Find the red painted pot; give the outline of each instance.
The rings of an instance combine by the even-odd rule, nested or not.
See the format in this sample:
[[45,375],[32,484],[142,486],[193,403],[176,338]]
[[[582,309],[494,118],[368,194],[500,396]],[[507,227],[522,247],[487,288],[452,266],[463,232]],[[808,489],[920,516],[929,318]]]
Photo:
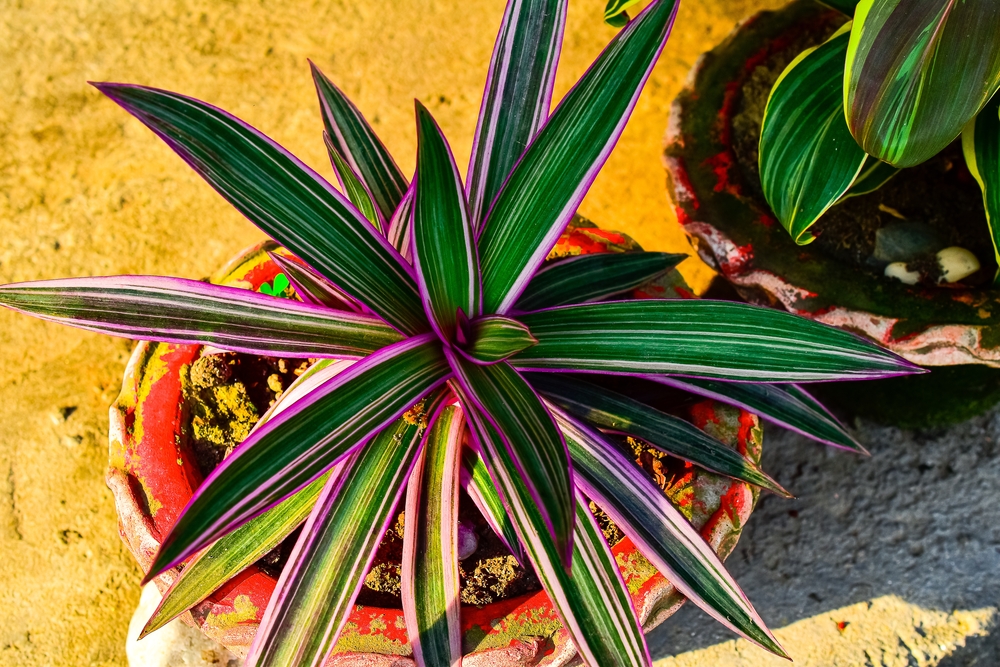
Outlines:
[[[157,548],[202,480],[188,445],[185,424],[187,417],[181,386],[184,368],[199,356],[200,346],[139,342],[126,369],[121,393],[110,410],[110,465],[106,479],[115,497],[121,536],[141,567],[147,571]],[[481,607],[462,606],[462,618],[467,667],[511,667],[519,665],[564,665],[576,654],[546,593],[541,591]],[[723,558],[731,552],[757,499],[757,489],[687,466],[667,484],[668,495]],[[277,581],[254,564],[180,618],[241,656],[246,654]],[[327,665],[339,667],[400,667],[413,665],[401,609],[357,605]],[[641,620],[648,631],[677,610],[685,599],[658,573],[627,538],[613,548]],[[762,435],[756,415],[704,400],[690,408],[688,418],[697,426],[758,461]],[[245,251],[211,278],[214,282],[254,289],[272,281],[279,271],[264,251],[278,248],[268,241]],[[629,238],[580,223],[568,228],[551,256],[629,250],[637,247]],[[678,277],[667,277],[636,291],[636,297],[688,295]],[[154,580],[159,589],[164,592],[179,572],[172,569]]]

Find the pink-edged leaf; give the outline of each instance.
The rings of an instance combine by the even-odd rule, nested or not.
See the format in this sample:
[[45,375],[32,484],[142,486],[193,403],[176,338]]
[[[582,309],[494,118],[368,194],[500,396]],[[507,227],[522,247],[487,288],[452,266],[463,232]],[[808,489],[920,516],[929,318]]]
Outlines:
[[346,198],[319,175],[259,131],[222,110],[198,100],[167,91],[132,85],[102,83],[94,85],[149,127],[234,206],[263,231],[405,335],[418,334],[428,330],[412,269]]
[[164,539],[147,576],[147,581],[279,502],[312,481],[364,442],[373,433],[401,415],[408,407],[448,378],[451,373],[434,334],[424,334],[383,349],[322,384],[250,436],[208,476],[188,503],[175,525]]
[[349,310],[355,312],[362,312],[362,308],[353,300],[320,274],[307,265],[276,253],[268,252],[269,256],[288,278],[295,292],[301,297],[304,302],[338,310]]
[[[553,539],[547,523],[532,492],[525,483],[518,464],[511,456],[504,439],[486,416],[471,404],[466,404],[465,409],[470,429],[482,453],[483,459],[504,500],[519,537],[545,590],[585,664],[594,667],[634,666],[635,652],[622,652],[620,644],[624,639],[620,633],[608,632],[607,628],[614,624],[614,619],[608,620],[607,598],[594,593],[594,582],[588,579],[586,565],[580,565],[579,554],[582,548],[589,551],[593,547],[585,537],[585,546],[575,545],[572,556],[572,576],[564,563],[562,550]],[[573,495],[574,536],[586,529],[576,517],[577,497]],[[451,385],[454,390],[458,383],[453,381]]]
[[39,281],[0,286],[0,305],[43,319],[116,336],[165,342],[209,344],[218,348],[247,353],[296,357],[361,357],[400,340],[400,334],[375,317],[318,307],[237,288],[214,285],[194,280],[145,276],[116,276]]
[[329,154],[330,160],[342,189],[349,199],[357,208],[373,225],[379,233],[385,234],[386,226],[379,211],[375,206],[372,195],[333,143],[328,132],[324,131],[323,138]]
[[529,491],[558,549],[565,567],[569,567],[572,553],[573,509],[573,480],[568,451],[560,433],[544,405],[525,380],[505,362],[489,365],[476,365],[445,347],[445,353],[456,379],[451,385],[469,412],[468,406],[474,405],[499,433],[523,483]]
[[443,406],[433,417],[424,437],[423,448],[407,486],[401,574],[401,595],[404,617],[414,659],[419,667],[460,667],[462,658],[462,636],[460,624],[460,585],[458,563],[458,510],[460,483],[461,452],[466,430],[464,413],[456,406]]
[[575,212],[620,135],[670,31],[677,7],[676,0],[657,0],[616,36],[587,72],[563,99],[522,156],[499,193],[482,227],[478,242],[483,284],[483,304],[485,312],[503,314],[511,309]]
[[471,318],[477,317],[481,310],[478,258],[461,181],[451,150],[437,124],[419,100],[416,105],[418,143],[412,228],[414,262],[424,309],[432,325],[444,341],[454,342],[459,311]]
[[[276,586],[246,659],[246,667],[299,666],[320,667],[332,651],[353,607],[384,533],[396,517],[395,511],[420,450],[424,429],[421,419],[400,419],[383,430],[343,464],[343,472],[327,484],[308,519]],[[427,401],[425,407],[434,412],[443,393],[439,391]]]
[[311,69],[320,104],[325,128],[332,144],[370,194],[382,220],[389,220],[400,203],[407,188],[406,179],[387,150],[356,106],[310,61]]
[[388,240],[401,254],[407,262],[412,262],[412,226],[413,208],[415,187],[412,182],[391,218],[388,228],[387,235]]
[[461,479],[462,486],[496,535],[503,543],[520,565],[524,566],[527,560],[513,524],[491,477],[479,454],[471,447],[467,447],[464,452]]
[[566,18],[567,0],[523,0],[508,2],[494,48],[479,116],[468,174],[467,189],[473,227],[477,229],[515,164],[548,116]]
[[469,323],[467,329],[467,337],[457,349],[473,363],[484,364],[493,364],[508,358],[526,348],[538,343],[526,326],[515,320],[499,315],[481,317]]
[[687,520],[670,502],[663,493],[599,432],[555,407],[550,407],[569,444],[574,463],[579,472],[579,484],[584,493],[597,503],[632,540],[643,554],[684,595],[718,621],[754,643],[782,657],[787,656],[719,558]]

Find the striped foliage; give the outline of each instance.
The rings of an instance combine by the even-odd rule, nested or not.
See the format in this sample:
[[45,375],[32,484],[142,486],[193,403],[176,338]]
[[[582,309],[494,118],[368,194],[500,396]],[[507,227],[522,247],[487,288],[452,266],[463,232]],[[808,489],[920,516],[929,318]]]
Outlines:
[[[967,124],[962,133],[962,145],[965,159],[970,171],[982,190],[984,205],[996,256],[1000,264],[1000,95],[995,95],[980,113]],[[1000,269],[994,278],[994,286],[1000,285]]]
[[467,339],[463,347],[458,348],[461,353],[474,363],[492,364],[504,360],[537,342],[526,326],[513,319],[497,315],[478,318],[467,325]]
[[331,162],[342,189],[349,199],[363,216],[371,222],[380,233],[385,233],[386,228],[380,212],[376,208],[371,194],[333,143],[328,133],[324,132],[323,136]]

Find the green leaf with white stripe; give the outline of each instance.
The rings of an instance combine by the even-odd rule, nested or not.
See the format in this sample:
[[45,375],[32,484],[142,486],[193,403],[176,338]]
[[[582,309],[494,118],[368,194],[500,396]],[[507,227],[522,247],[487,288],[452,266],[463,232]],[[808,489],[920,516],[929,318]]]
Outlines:
[[489,525],[522,567],[527,562],[526,557],[515,529],[490,474],[478,453],[468,446],[464,451],[462,479],[466,491]]
[[899,173],[900,169],[872,157],[868,156],[860,172],[851,186],[838,201],[853,197],[868,194],[877,190]]
[[780,222],[798,244],[809,244],[815,238],[808,230],[820,216],[846,193],[861,171],[867,156],[851,135],[844,117],[842,96],[843,70],[849,37],[849,26],[845,26],[821,46],[806,50],[788,65],[771,90],[763,118],[759,147],[761,183],[765,197]]
[[[983,194],[983,199],[996,257],[1000,264],[1000,95],[995,95],[980,113],[966,125],[962,135],[963,152],[970,171],[980,186]],[[994,286],[1000,286],[1000,270],[994,278]]]
[[572,551],[572,534],[574,522],[572,472],[566,445],[547,410],[526,381],[505,362],[489,365],[476,365],[445,347],[444,351],[457,381],[452,383],[468,413],[470,404],[486,415],[499,432],[542,516],[561,555],[563,563],[568,569]]
[[523,0],[519,2],[508,2],[491,59],[468,172],[467,190],[471,217],[474,228],[478,229],[511,170],[548,116],[560,47],[565,23],[567,0]]
[[564,305],[598,301],[629,292],[675,268],[688,255],[656,252],[629,252],[625,253],[594,253],[546,263],[532,278],[516,305],[517,311],[529,311]]
[[409,335],[428,330],[412,269],[346,198],[307,166],[264,135],[242,121],[206,103],[171,92],[137,86],[114,84],[96,84],[98,88],[154,131],[224,197],[259,228],[402,333]]
[[[381,432],[344,463],[342,473],[326,485],[306,523],[277,584],[247,657],[246,667],[262,667],[321,664],[332,651],[351,612],[368,570],[386,530],[396,517],[395,511],[420,448],[423,428],[400,418]],[[429,408],[436,411],[438,399],[432,399]]]
[[360,313],[360,307],[348,296],[342,292],[326,279],[311,268],[292,259],[273,252],[267,252],[270,258],[288,278],[297,295],[306,303],[317,305],[322,305],[335,310],[348,310]]
[[414,197],[414,188],[411,184],[389,222],[387,237],[389,241],[403,257],[407,262],[412,262],[412,221]]
[[400,203],[408,186],[407,180],[375,132],[355,105],[310,61],[311,69],[321,108],[325,129],[336,149],[371,194],[382,220],[388,221]]
[[630,20],[626,10],[631,7],[638,4],[642,0],[609,0],[606,5],[604,12],[604,20],[610,25],[614,27],[623,27]]
[[323,137],[332,165],[343,190],[348,198],[373,225],[379,233],[385,234],[385,226],[370,194],[333,143],[328,133],[324,130]]
[[[479,410],[463,400],[469,425],[481,449],[484,462],[504,499],[520,539],[536,573],[584,663],[592,667],[635,667],[648,664],[648,655],[642,655],[645,645],[636,646],[633,634],[625,631],[618,610],[609,611],[609,605],[615,605],[617,600],[602,597],[595,590],[601,583],[580,573],[587,570],[589,564],[581,562],[581,550],[588,554],[588,561],[596,560],[594,545],[587,536],[579,537],[581,530],[588,530],[575,520],[574,541],[582,538],[586,544],[574,546],[572,557],[572,577],[563,563],[561,548],[557,546],[532,492],[525,483],[517,462],[512,458],[503,438]],[[462,388],[453,382],[452,386],[461,396]],[[576,501],[575,495],[573,501],[575,519]]]
[[540,373],[529,376],[528,380],[546,399],[597,427],[635,436],[657,449],[695,464],[708,470],[729,476],[786,497],[791,495],[749,459],[684,420],[651,407],[622,394],[564,374]]
[[536,340],[522,323],[506,317],[493,315],[479,318],[468,324],[469,338],[467,344],[459,349],[474,362],[487,364],[499,362],[535,344]]
[[598,504],[636,545],[644,556],[684,595],[715,619],[755,644],[782,657],[788,657],[717,556],[687,520],[667,499],[661,490],[642,474],[635,474],[634,465],[600,434],[557,408],[553,408],[553,413],[570,447],[582,491]]
[[419,667],[460,667],[462,658],[462,636],[460,622],[460,588],[457,540],[461,456],[465,427],[464,413],[457,406],[445,406],[435,417],[425,436],[422,452],[417,461],[407,487],[401,573],[401,595],[404,617],[414,659]]
[[459,311],[469,318],[478,317],[481,311],[481,293],[477,252],[460,175],[447,142],[428,110],[417,100],[416,109],[418,143],[412,228],[414,257],[424,309],[441,339],[450,342],[455,340]]
[[654,374],[669,373],[746,381],[789,382],[874,378],[924,372],[905,360],[851,333],[785,312],[738,303],[689,300],[636,300],[562,307],[520,315],[519,320],[528,327],[539,343],[513,356],[507,363],[524,370],[569,370],[632,374]]
[[478,243],[483,285],[484,312],[503,314],[511,309],[575,212],[621,133],[643,86],[668,36],[676,10],[675,0],[657,0],[626,28],[619,32],[587,72],[562,100],[515,167],[499,193],[481,229]]
[[705,379],[670,376],[652,378],[658,382],[746,409],[768,420],[822,443],[867,455],[868,453],[826,408],[801,388],[791,384],[784,385],[726,382]]
[[961,133],[964,126],[980,111],[1000,85],[1000,4],[993,0],[925,0],[918,2],[899,0],[862,0],[857,7],[848,49],[844,81],[844,94],[847,122],[853,135],[866,152],[897,167],[914,166],[936,155]]

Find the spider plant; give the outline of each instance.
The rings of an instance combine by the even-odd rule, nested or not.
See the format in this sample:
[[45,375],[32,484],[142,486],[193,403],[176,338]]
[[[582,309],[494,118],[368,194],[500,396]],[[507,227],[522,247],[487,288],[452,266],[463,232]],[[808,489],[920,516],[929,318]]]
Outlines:
[[319,665],[334,648],[378,544],[404,494],[406,503],[402,595],[407,631],[419,666],[458,665],[461,660],[459,586],[456,565],[457,495],[463,484],[516,556],[532,564],[586,665],[650,665],[642,631],[614,558],[587,506],[597,502],[681,592],[726,626],[780,656],[784,652],[712,550],[605,433],[624,430],[703,467],[783,494],[783,490],[747,459],[671,416],[585,380],[595,374],[638,375],[746,405],[832,445],[857,447],[835,420],[792,382],[873,378],[916,372],[909,363],[853,335],[785,313],[741,304],[690,300],[613,300],[672,267],[678,257],[658,253],[582,256],[542,266],[615,143],[671,30],[677,3],[657,0],[622,30],[554,110],[548,114],[566,12],[566,0],[509,2],[492,58],[466,183],[432,114],[417,102],[417,169],[409,182],[356,108],[314,67],[328,148],[347,197],[259,131],[205,102],[143,86],[103,83],[96,86],[155,132],[227,200],[296,257],[275,256],[302,301],[183,279],[129,276],[57,280],[0,286],[0,303],[38,317],[119,336],[205,345],[245,353],[318,359],[244,441],[205,479],[162,544],[145,582],[182,563],[187,565],[147,628],[148,632],[197,602],[305,522],[250,650],[247,665]]
[[759,156],[763,192],[778,219],[799,245],[815,240],[809,229],[827,209],[846,198],[875,191],[903,168],[915,166],[931,158],[960,136],[967,167],[981,187],[995,252],[1000,259],[1000,231],[995,222],[1000,214],[1000,97],[994,95],[1000,85],[1000,6],[992,0],[928,0],[916,3],[891,0],[823,0],[826,4],[854,17],[824,43],[801,53],[785,70],[772,88],[763,120]]

